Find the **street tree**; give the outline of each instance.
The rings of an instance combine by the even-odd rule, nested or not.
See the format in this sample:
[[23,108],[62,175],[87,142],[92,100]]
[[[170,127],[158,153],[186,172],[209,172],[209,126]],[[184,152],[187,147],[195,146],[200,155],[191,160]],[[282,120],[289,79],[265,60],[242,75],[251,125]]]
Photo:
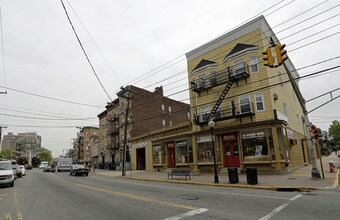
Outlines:
[[11,148],[8,148],[1,150],[0,154],[0,158],[7,159],[12,159],[13,155],[15,154],[15,150]]
[[51,162],[53,158],[52,156],[52,152],[46,148],[42,147],[41,147],[39,151],[39,155],[40,161],[48,161],[49,163]]
[[334,145],[336,145],[340,146],[340,122],[338,120],[334,120],[330,126],[328,132],[331,139],[331,143]]

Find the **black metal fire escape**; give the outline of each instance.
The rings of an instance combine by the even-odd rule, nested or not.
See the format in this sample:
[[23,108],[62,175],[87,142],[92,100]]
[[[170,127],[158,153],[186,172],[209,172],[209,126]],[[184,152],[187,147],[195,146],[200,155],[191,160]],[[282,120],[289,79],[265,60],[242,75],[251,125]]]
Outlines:
[[212,110],[207,118],[206,123],[210,121],[215,115],[217,111],[218,110],[220,105],[224,99],[227,94],[233,83],[233,80],[228,80],[228,81],[224,89],[214,106]]

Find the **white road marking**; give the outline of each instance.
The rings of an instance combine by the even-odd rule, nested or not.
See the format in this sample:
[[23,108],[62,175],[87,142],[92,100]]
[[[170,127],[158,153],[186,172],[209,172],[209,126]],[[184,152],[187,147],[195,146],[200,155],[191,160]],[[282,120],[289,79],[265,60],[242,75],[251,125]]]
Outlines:
[[272,211],[272,212],[265,216],[259,219],[260,220],[267,220],[269,219],[285,208],[287,206],[293,201],[297,199],[303,195],[300,194],[298,195],[297,195],[294,197],[288,200],[290,200],[290,201],[286,203],[285,203]]
[[164,219],[162,220],[178,220],[188,217],[200,214],[208,211],[208,209],[202,208],[194,210],[184,213],[183,213],[179,215]]

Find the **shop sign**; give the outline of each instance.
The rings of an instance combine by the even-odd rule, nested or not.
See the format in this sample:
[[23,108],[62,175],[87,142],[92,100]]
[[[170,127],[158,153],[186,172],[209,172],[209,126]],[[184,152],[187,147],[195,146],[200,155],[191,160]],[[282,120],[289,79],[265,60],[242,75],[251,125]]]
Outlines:
[[230,135],[223,135],[223,141],[232,141],[236,140],[236,135],[232,134]]
[[294,139],[293,131],[291,129],[287,129],[287,137],[290,139]]
[[244,134],[242,134],[242,139],[249,139],[254,138],[263,137],[265,136],[265,132],[263,131],[258,131],[256,132],[252,132]]
[[187,142],[185,141],[176,141],[176,147],[180,147],[188,145],[187,144]]
[[211,135],[199,135],[201,136],[197,136],[197,143],[210,142],[212,141],[212,139]]

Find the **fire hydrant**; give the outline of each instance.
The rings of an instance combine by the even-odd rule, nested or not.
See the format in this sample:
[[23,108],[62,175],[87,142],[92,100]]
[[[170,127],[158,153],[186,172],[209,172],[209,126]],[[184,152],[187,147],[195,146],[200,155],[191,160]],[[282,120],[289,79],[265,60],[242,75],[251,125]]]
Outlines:
[[332,173],[334,173],[335,167],[334,162],[333,161],[329,161],[330,171]]

